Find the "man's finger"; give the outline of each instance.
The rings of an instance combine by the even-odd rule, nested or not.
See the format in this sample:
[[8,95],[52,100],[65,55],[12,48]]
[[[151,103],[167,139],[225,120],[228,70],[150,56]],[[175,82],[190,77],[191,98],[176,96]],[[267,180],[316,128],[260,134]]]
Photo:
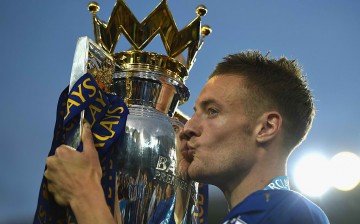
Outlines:
[[56,168],[57,166],[57,158],[54,156],[50,156],[46,158],[46,162],[47,168],[46,170]]
[[61,206],[69,206],[69,203],[60,196],[59,194],[53,193],[54,198],[58,205],[59,204]]
[[90,126],[86,121],[83,126],[82,140],[83,146],[83,152],[87,154],[89,153],[92,154],[96,153],[97,156],[97,152],[95,147],[91,130]]
[[44,177],[49,181],[50,181],[50,178],[52,177],[50,177],[48,169],[46,169],[44,173]]
[[70,146],[66,145],[62,145],[57,148],[56,147],[55,156],[58,158],[67,159],[65,158],[70,158],[72,157],[74,152],[76,152],[76,149],[75,149]]

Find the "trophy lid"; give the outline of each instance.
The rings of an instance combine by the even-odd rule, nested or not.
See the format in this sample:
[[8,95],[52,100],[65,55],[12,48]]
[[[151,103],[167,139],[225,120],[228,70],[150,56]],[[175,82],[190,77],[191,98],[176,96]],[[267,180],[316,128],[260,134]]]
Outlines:
[[[128,106],[135,105],[141,105],[150,106],[172,117],[174,115],[177,105],[186,102],[191,94],[185,85],[185,81],[188,77],[188,73],[195,61],[195,56],[202,46],[205,37],[211,33],[211,28],[205,25],[201,26],[201,17],[207,13],[207,8],[203,5],[199,5],[196,9],[197,16],[190,23],[180,30],[177,27],[166,0],[162,0],[156,7],[143,21],[139,22],[123,0],[117,0],[107,24],[98,18],[97,13],[100,9],[98,3],[92,1],[88,6],[88,10],[92,13],[94,29],[95,39],[96,44],[104,51],[111,55],[111,60],[114,66],[103,66],[102,71],[92,70],[97,81],[99,80],[100,84],[105,83],[105,87],[110,86],[111,78],[115,80],[114,87],[116,93],[122,97]],[[146,51],[145,48],[158,34],[160,36],[167,55]],[[114,52],[117,44],[122,34],[131,45],[131,50],[127,50],[118,52]],[[113,77],[104,74],[109,71],[114,71]],[[184,58],[181,53],[187,50],[187,58]],[[151,97],[146,95],[150,93]]]

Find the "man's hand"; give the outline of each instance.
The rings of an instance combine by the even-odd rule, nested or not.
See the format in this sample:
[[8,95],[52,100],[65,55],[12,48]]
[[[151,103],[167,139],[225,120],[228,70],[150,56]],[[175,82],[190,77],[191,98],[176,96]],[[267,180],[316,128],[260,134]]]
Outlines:
[[[83,152],[79,152],[68,146],[64,145],[57,148],[54,156],[49,157],[46,162],[47,168],[44,175],[48,181],[48,190],[53,194],[55,199],[58,204],[71,207],[76,217],[78,223],[88,224],[107,223],[116,223],[106,203],[103,190],[101,184],[102,172],[97,151],[94,144],[89,124],[85,123],[84,125],[82,138],[83,146]],[[118,224],[123,223],[119,219]]]
[[73,200],[81,198],[91,191],[93,186],[97,188],[101,187],[101,181],[102,173],[97,152],[93,142],[92,135],[89,124],[85,123],[84,125],[82,138],[83,146],[83,152],[79,152],[69,146],[63,145],[57,148],[54,156],[48,157],[46,162],[47,166],[47,169],[44,174],[48,181],[48,189],[53,195],[58,204],[68,206],[72,203]]

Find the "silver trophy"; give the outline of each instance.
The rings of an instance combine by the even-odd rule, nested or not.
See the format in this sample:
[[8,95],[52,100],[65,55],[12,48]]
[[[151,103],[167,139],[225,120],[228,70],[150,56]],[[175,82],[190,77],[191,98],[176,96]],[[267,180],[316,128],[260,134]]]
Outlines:
[[[205,36],[211,33],[211,29],[207,26],[201,26],[201,16],[205,15],[207,11],[204,6],[198,6],[196,10],[197,16],[192,22],[179,32],[165,0],[163,0],[141,23],[137,20],[123,0],[118,0],[107,23],[100,20],[96,14],[100,8],[96,2],[90,3],[88,9],[92,12],[95,34],[95,42],[87,37],[81,37],[77,44],[71,76],[70,87],[82,75],[88,72],[93,76],[102,90],[120,96],[128,106],[130,112],[127,119],[125,136],[121,143],[116,144],[118,155],[114,159],[117,172],[117,186],[114,217],[121,223],[168,223],[172,215],[177,223],[189,223],[193,221],[195,216],[194,211],[197,195],[197,183],[184,180],[177,174],[176,142],[177,130],[187,121],[187,117],[177,110],[177,106],[186,102],[190,94],[185,82],[188,76],[188,72],[193,64],[197,52],[201,47]],[[156,35],[160,35],[168,55],[163,55],[143,50]],[[132,46],[132,50],[114,53],[114,49],[122,33]],[[67,144],[77,147],[81,133],[77,133]],[[186,62],[180,55],[187,48],[188,55]]]

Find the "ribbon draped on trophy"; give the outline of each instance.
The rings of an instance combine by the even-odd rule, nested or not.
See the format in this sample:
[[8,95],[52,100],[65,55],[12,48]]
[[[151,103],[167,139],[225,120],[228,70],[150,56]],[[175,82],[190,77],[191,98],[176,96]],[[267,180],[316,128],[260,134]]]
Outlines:
[[[81,133],[82,122],[86,121],[90,124],[103,171],[102,184],[107,202],[115,218],[123,223],[176,223],[206,223],[208,196],[208,186],[184,179],[177,173],[177,130],[183,126],[189,118],[176,108],[187,101],[190,95],[185,83],[198,51],[201,47],[205,36],[211,33],[211,28],[201,25],[201,18],[208,11],[202,4],[196,8],[197,17],[184,28],[179,31],[165,0],[163,0],[142,22],[138,21],[123,0],[118,0],[107,23],[101,21],[96,14],[100,8],[96,2],[91,2],[88,8],[93,16],[95,42],[87,37],[79,38],[75,52],[69,86],[64,90],[59,99],[54,137],[49,156],[53,155],[57,147],[62,144],[69,145],[82,152]],[[48,192],[46,179],[42,180],[34,223],[77,223],[70,208],[59,207]],[[146,47],[156,35],[160,35],[167,53],[167,55],[144,51]],[[131,50],[113,53],[121,34],[131,43]],[[180,54],[187,49],[186,61]]]

